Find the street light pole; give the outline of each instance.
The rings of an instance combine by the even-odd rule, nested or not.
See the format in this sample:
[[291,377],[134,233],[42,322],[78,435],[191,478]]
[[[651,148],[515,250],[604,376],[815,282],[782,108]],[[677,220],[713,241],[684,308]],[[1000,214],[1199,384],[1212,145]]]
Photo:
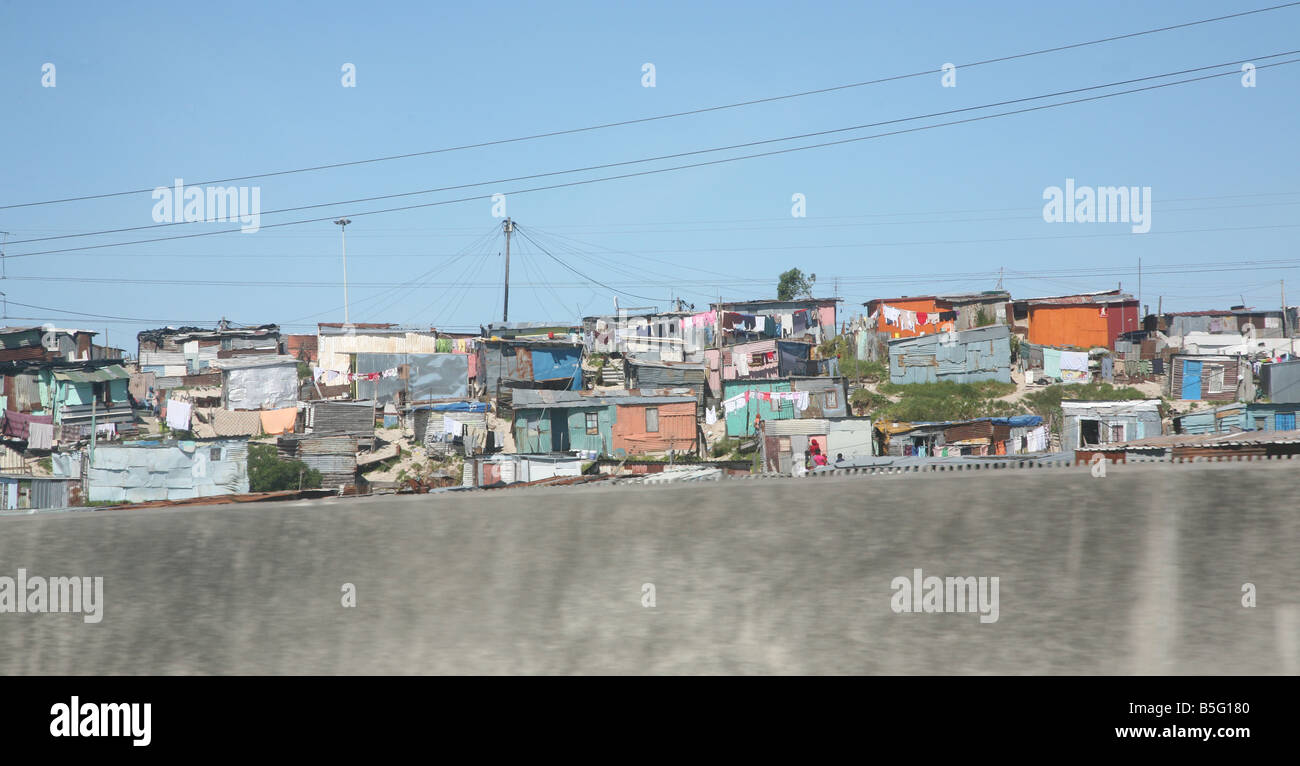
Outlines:
[[350,324],[348,304],[347,268],[346,255],[346,226],[351,223],[350,219],[342,218],[334,221],[335,224],[340,225],[342,236],[343,279],[344,299],[345,325]]

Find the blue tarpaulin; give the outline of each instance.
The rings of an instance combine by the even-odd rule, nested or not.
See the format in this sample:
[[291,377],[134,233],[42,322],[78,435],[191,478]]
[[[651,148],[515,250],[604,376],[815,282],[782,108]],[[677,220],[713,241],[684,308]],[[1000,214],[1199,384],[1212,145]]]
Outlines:
[[412,409],[430,409],[436,411],[467,412],[485,412],[488,405],[484,402],[452,402],[433,405],[426,407],[417,407]]

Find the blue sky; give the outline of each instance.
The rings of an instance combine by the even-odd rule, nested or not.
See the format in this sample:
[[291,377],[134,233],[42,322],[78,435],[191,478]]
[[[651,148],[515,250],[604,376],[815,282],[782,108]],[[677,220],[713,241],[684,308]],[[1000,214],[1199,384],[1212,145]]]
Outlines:
[[[644,117],[909,73],[1266,7],[1270,2],[1131,3],[1102,1],[1068,6],[1039,3],[497,3],[490,5],[228,3],[178,12],[175,5],[0,2],[0,144],[5,146],[0,205],[201,181],[420,151]],[[992,289],[1003,267],[1005,288],[1024,297],[1122,287],[1137,292],[1137,258],[1143,261],[1142,301],[1169,310],[1279,304],[1279,280],[1292,279],[1290,303],[1300,303],[1298,117],[1300,64],[1257,70],[1256,88],[1244,88],[1237,75],[1093,102],[789,154],[506,197],[507,212],[533,240],[516,235],[512,252],[511,320],[560,320],[632,306],[774,296],[777,274],[793,265],[818,275],[816,294],[844,297],[850,314],[871,297]],[[462,329],[501,318],[502,239],[488,199],[368,216],[365,210],[473,196],[749,153],[732,150],[680,160],[262,217],[262,230],[38,256],[26,253],[228,228],[229,224],[197,223],[160,230],[17,244],[26,239],[153,224],[150,194],[0,210],[0,230],[9,231],[4,282],[8,325],[39,321],[108,331],[110,343],[134,350],[137,330],[169,323],[278,322],[294,333],[344,318],[339,230],[328,222],[267,229],[280,221],[347,215],[351,319]],[[957,87],[943,88],[939,74],[687,117],[429,156],[238,182],[260,187],[262,211],[536,174],[884,121],[1300,49],[1300,7],[1110,43],[957,71]],[[1152,187],[1152,231],[1133,235],[1126,223],[1044,223],[1042,191],[1068,178],[1080,185]],[[886,128],[778,144],[777,148],[877,133]],[[356,66],[356,88],[340,84],[345,62]],[[655,88],[642,87],[642,64],[655,64]],[[41,87],[44,63],[55,64],[55,88]],[[790,215],[795,193],[806,198],[806,218]]]

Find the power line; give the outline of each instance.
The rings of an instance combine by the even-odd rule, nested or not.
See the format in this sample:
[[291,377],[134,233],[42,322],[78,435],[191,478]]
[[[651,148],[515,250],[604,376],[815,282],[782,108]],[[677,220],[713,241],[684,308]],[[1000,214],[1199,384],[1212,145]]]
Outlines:
[[[1215,74],[1049,104],[969,118],[802,146],[655,169],[509,191],[504,193],[518,195],[652,175],[835,146],[891,136],[917,132],[1072,105],[1227,76],[1236,76],[1239,72],[1229,71]],[[239,227],[211,232],[161,237],[150,239],[31,252],[7,256],[12,258],[91,250],[122,246],[226,234],[240,232]],[[467,197],[367,211],[348,213],[353,217],[374,215],[491,199],[493,195],[476,195]],[[277,228],[333,220],[334,216],[263,225],[261,228]],[[1300,58],[1258,65],[1257,70],[1296,63]],[[1257,60],[1288,54],[1272,54],[1250,59]]]
[[516,228],[523,237],[533,244],[546,255],[554,260],[568,270],[594,284],[596,284],[608,290],[640,299],[645,300],[658,301],[658,298],[639,295],[615,288],[585,275],[572,267],[551,253],[544,247],[537,243],[529,234],[527,230],[520,228],[516,223]]
[[[437,149],[308,167],[195,182],[195,186],[202,186],[390,161],[534,140],[665,120],[863,87],[942,73],[944,68],[926,70],[787,94],[648,117],[625,120]],[[1087,41],[992,58],[959,65],[958,69],[966,69],[1154,34],[1279,10],[1299,5],[1299,1],[1273,6]],[[157,186],[116,192],[76,196],[35,202],[19,203],[0,206],[0,210],[107,198],[152,192]]]
[[[918,120],[969,112],[1108,88],[1214,69],[1239,63],[1235,60],[1215,64],[1078,88],[907,117],[728,145],[569,169],[412,191],[283,208],[260,212],[259,217],[414,196],[565,175],[595,171],[734,150],[855,131]],[[176,221],[105,230],[15,240],[11,244],[23,244],[192,225],[202,221]],[[1300,53],[1298,49],[1254,58],[1250,61],[1259,61]]]
[[[1126,238],[1136,236],[1128,232],[969,239],[793,245],[783,246],[748,246],[724,248],[647,250],[637,252],[617,251],[644,258],[649,254],[688,254],[733,252],[778,251],[956,245],[1107,238]],[[9,276],[10,281],[85,282],[115,284],[151,284],[164,285],[179,284],[196,286],[339,287],[343,282],[328,282],[293,280],[274,281],[262,279],[252,283],[240,280],[221,280],[106,277],[64,276],[27,276]],[[1300,228],[1300,224],[1271,224],[1255,226],[1214,227],[1180,230],[1154,230],[1140,236],[1190,234]],[[411,284],[409,280],[402,282],[350,282],[353,286],[397,289]],[[726,278],[726,275],[699,269],[694,269]],[[684,268],[691,268],[678,264],[668,264]],[[446,264],[439,268],[449,268],[452,264]]]

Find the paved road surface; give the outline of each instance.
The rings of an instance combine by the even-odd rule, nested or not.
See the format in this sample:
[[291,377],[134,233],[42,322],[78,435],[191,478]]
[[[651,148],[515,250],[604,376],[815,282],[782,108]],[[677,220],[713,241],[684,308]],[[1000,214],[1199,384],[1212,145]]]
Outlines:
[[[1248,465],[1118,466],[1096,479],[1085,468],[1009,470],[937,475],[748,480],[657,487],[599,486],[0,517],[0,576],[103,576],[103,622],[88,625],[74,614],[0,614],[0,674],[465,674],[677,673],[1028,674],[1297,674],[1300,649],[1300,463],[1272,461]],[[926,575],[999,577],[998,620],[983,624],[978,613],[895,613],[891,581],[919,569]],[[1254,583],[1258,607],[1242,607],[1243,583]],[[356,607],[341,606],[345,582],[356,586]],[[655,606],[643,607],[646,583],[654,584]]]

